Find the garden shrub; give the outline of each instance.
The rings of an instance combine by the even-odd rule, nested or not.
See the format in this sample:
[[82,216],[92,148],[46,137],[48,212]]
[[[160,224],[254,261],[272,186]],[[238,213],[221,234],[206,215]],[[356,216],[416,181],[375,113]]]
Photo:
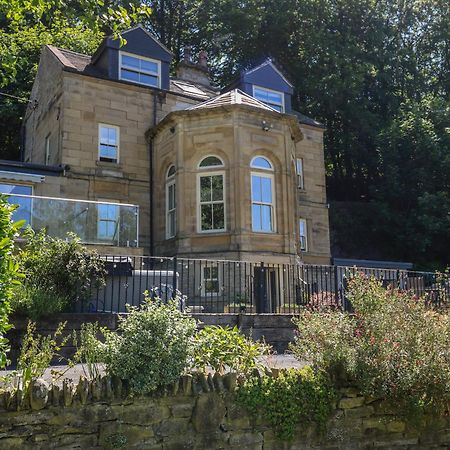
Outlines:
[[150,393],[161,386],[175,382],[183,372],[192,355],[192,341],[196,328],[196,323],[194,319],[177,308],[176,301],[171,301],[165,304],[147,298],[143,304],[138,307],[128,307],[129,314],[119,318],[119,324],[117,332],[105,331],[105,343],[100,345],[107,372],[128,381],[131,390],[138,394]]
[[196,334],[194,344],[194,363],[195,367],[205,370],[207,366],[212,367],[216,372],[223,373],[226,367],[231,370],[243,373],[248,373],[252,369],[258,366],[260,357],[269,351],[269,347],[264,344],[256,342],[240,333],[237,327],[232,328],[228,327],[212,326],[206,326],[201,331]]
[[16,207],[9,204],[5,196],[0,195],[0,368],[6,367],[7,361],[7,354],[9,350],[8,340],[5,336],[6,332],[11,328],[8,317],[11,310],[10,303],[13,293],[13,285],[19,283],[18,279],[20,275],[18,264],[13,260],[14,240],[18,235],[18,231],[23,224],[23,222],[12,223],[12,213]]
[[450,401],[450,322],[448,312],[434,310],[427,307],[425,299],[415,297],[409,293],[383,287],[379,281],[358,275],[349,284],[348,296],[355,310],[355,315],[350,315],[337,311],[303,312],[297,321],[298,335],[291,348],[297,358],[310,360],[316,367],[326,370],[332,377],[352,379],[365,395],[387,399],[412,418],[431,410],[437,412],[446,410]]
[[[42,315],[65,310],[74,307],[76,303],[86,300],[91,289],[104,284],[106,272],[104,263],[96,251],[91,250],[82,245],[79,238],[73,234],[69,234],[66,240],[47,236],[44,229],[36,234],[30,227],[24,233],[26,241],[24,246],[16,257],[22,271],[25,275],[25,288],[16,290],[14,304],[18,308],[18,312],[31,316],[35,319]],[[45,302],[48,302],[48,310],[45,309]]]
[[292,438],[296,427],[299,423],[306,424],[316,423],[322,430],[332,411],[335,398],[335,392],[329,380],[325,374],[314,370],[308,366],[301,369],[295,369],[281,370],[278,376],[249,377],[239,386],[237,394],[237,402],[244,407],[255,417],[261,415],[263,419],[268,421],[273,428],[276,435],[281,439],[288,440]]

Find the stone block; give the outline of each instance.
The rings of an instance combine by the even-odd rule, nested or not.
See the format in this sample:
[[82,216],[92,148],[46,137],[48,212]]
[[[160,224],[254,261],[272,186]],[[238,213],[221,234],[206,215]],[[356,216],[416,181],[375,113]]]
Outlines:
[[190,420],[189,418],[171,418],[160,423],[159,425],[155,426],[155,430],[157,435],[164,436],[171,436],[176,435],[180,433],[184,433],[188,428]]
[[369,405],[364,405],[366,406],[356,407],[358,408],[345,409],[345,414],[347,418],[352,419],[364,418],[369,417],[374,413],[374,409],[373,407]]
[[145,425],[158,423],[170,417],[170,411],[168,406],[164,405],[160,405],[154,402],[149,401],[145,403],[135,403],[131,406],[117,405],[112,405],[111,408],[120,422],[130,424]]
[[224,422],[225,415],[226,411],[225,404],[221,396],[214,393],[207,395],[200,395],[197,399],[192,419],[192,423],[196,432],[203,433],[215,431],[219,429],[220,424]]
[[349,409],[361,407],[364,403],[366,398],[362,397],[355,397],[347,398],[349,397],[344,397],[339,401],[338,406],[339,408],[344,409]]
[[152,427],[126,424],[118,424],[115,422],[109,422],[100,425],[99,443],[106,448],[128,448],[138,444],[143,447],[148,443],[152,444],[156,443],[155,434]]
[[260,449],[263,441],[263,434],[258,432],[238,432],[234,433],[230,436],[229,442],[230,446],[233,446],[243,448],[250,448],[250,446],[254,445]]
[[406,428],[406,426],[405,422],[397,420],[395,420],[395,421],[388,422],[386,426],[388,432],[393,432],[395,433],[404,432]]
[[193,410],[193,406],[192,402],[188,403],[179,403],[175,404],[171,407],[172,415],[173,417],[178,418],[184,418],[191,417]]

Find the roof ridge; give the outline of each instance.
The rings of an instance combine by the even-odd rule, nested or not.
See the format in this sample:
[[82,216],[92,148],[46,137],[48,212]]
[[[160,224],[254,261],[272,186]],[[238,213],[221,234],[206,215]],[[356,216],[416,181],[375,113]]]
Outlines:
[[73,51],[73,50],[63,48],[50,45],[48,46],[51,47],[58,49],[56,50],[67,52],[76,55],[85,57],[91,59],[91,56],[88,55],[83,53]]

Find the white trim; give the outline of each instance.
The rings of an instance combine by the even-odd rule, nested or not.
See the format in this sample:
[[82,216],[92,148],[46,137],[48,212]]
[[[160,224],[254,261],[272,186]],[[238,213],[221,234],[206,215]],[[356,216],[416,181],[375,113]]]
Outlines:
[[[227,220],[226,193],[226,174],[224,170],[217,171],[209,171],[201,172],[197,174],[197,232],[203,234],[222,233],[227,231]],[[222,203],[224,207],[224,229],[202,230],[201,227],[201,204],[213,204],[215,203],[219,204]],[[200,179],[203,177],[207,177],[216,176],[220,174],[223,178],[223,197],[222,201],[215,201],[205,202],[201,203],[200,196]]]
[[[251,229],[253,233],[259,233],[272,234],[277,232],[276,215],[276,209],[275,186],[275,178],[273,173],[264,172],[264,169],[259,169],[262,170],[257,172],[251,171],[250,176],[251,200],[250,204],[251,212],[250,210],[251,224]],[[268,231],[260,230],[254,230],[253,225],[253,206],[254,204],[258,205],[269,206],[271,207],[271,214],[272,230]],[[253,200],[253,176],[257,176],[263,178],[269,178],[271,181],[272,203],[268,203],[260,201],[257,202]]]
[[[295,163],[295,168],[297,180],[297,188],[301,190],[305,190],[304,173],[304,159],[302,158],[296,158]],[[299,174],[299,170],[298,164],[300,160],[301,164],[301,169]]]
[[[254,98],[259,101],[265,104],[273,109],[278,112],[272,105],[277,105],[281,106],[281,113],[285,113],[285,96],[284,92],[271,89],[257,85],[253,84],[252,87],[252,93]],[[281,96],[282,101],[280,105],[280,103],[267,103],[262,100],[257,98],[255,95],[255,88],[258,89],[269,92],[282,95]]]
[[[226,167],[222,158],[214,154],[209,154],[202,157],[197,166],[197,167],[199,170],[203,170],[218,169]],[[218,159],[221,163],[221,165],[204,166],[200,166],[200,165],[206,158],[210,158],[208,157],[213,157]]]
[[[177,232],[177,227],[176,204],[176,183],[175,174],[167,178],[165,185],[165,208],[166,224],[166,228],[165,233],[166,239],[170,239],[176,236]],[[174,188],[174,208],[169,210],[169,190],[172,185]],[[169,233],[170,229],[169,213],[173,212],[175,216],[175,226],[172,234]],[[173,166],[170,166],[169,168],[169,169]]]
[[[111,162],[115,164],[119,163],[120,151],[120,128],[119,126],[103,123],[99,123],[98,126],[98,160],[101,161],[107,162]],[[109,161],[103,160],[102,161],[100,152],[101,138],[101,127],[111,128],[116,129],[116,136],[117,144],[116,149],[117,147],[116,160],[114,161]]]
[[41,183],[45,181],[45,176],[41,175],[34,174],[30,174],[18,172],[0,171],[0,184],[10,184],[8,183],[2,183],[1,179],[2,180],[10,180],[15,181],[22,182]]
[[[119,63],[118,72],[119,80],[127,81],[128,82],[145,86],[157,88],[161,88],[161,61],[135,54],[130,53],[123,51],[119,51]],[[147,75],[156,76],[157,78],[157,84],[156,86],[136,81],[126,79],[121,76],[122,63],[122,59],[123,55],[132,57],[137,59],[142,60],[148,61],[156,64],[158,69],[157,72],[154,72],[146,70],[137,70],[124,67],[124,69]]]
[[45,165],[49,165],[50,155],[50,139],[51,133],[48,133],[46,137],[45,138]]
[[293,86],[282,73],[273,63],[271,60],[266,60],[261,64],[245,72],[246,74],[250,74],[254,72],[267,65],[270,65],[280,76],[292,89],[293,87]]
[[[251,168],[264,171],[269,171],[274,172],[274,168],[273,164],[270,159],[263,155],[257,155],[252,158],[250,165]],[[269,164],[270,166],[270,168],[263,168],[258,166],[254,166],[254,160],[258,158],[262,158],[266,160]]]
[[[304,252],[302,253],[308,252],[308,231],[307,220],[302,218],[299,218],[298,226],[299,236],[299,246],[300,252]],[[302,249],[301,242],[301,237],[304,236],[305,240],[305,245],[304,249]],[[301,226],[302,222],[304,225],[304,230],[305,234],[303,235],[300,234]]]

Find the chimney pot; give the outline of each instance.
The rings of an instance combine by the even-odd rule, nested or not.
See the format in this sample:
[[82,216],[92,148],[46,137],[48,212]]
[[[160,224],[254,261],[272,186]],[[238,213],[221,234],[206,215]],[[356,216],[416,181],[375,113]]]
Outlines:
[[185,46],[184,48],[183,55],[183,59],[185,63],[191,63],[191,46]]
[[207,68],[207,63],[208,55],[206,51],[203,50],[199,52],[198,57],[198,64],[202,67]]

